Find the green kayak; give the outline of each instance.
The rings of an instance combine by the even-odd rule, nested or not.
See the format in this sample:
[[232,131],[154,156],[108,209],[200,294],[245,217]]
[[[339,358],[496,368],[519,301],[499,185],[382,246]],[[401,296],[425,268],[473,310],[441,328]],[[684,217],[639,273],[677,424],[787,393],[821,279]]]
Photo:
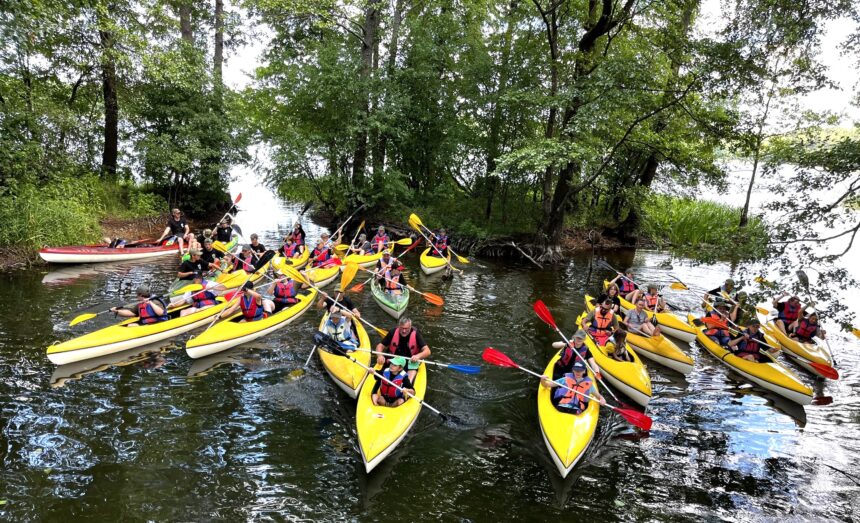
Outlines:
[[409,300],[409,290],[405,287],[401,288],[403,294],[397,295],[393,295],[388,293],[383,289],[379,285],[374,277],[371,282],[371,289],[375,300],[384,311],[395,318],[400,318],[407,308]]

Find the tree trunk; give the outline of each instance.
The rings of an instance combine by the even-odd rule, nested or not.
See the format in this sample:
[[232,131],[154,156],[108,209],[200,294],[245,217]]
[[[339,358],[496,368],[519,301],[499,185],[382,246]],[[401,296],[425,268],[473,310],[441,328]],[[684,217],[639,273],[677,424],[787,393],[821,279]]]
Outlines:
[[748,223],[748,216],[751,197],[756,177],[760,157],[761,141],[761,137],[759,135],[754,152],[754,157],[752,170],[744,205],[739,222],[739,227],[745,227]]
[[[395,5],[392,19],[391,36],[388,48],[388,58],[386,66],[386,77],[390,86],[392,83],[398,53],[400,30],[403,18],[404,0],[397,0]],[[382,169],[384,170],[387,149],[388,133],[384,131],[380,133],[379,140],[376,147],[378,162]]]
[[104,141],[101,171],[102,177],[114,177],[117,171],[118,153],[118,129],[119,113],[115,59],[113,55],[114,37],[112,33],[103,29],[99,31],[102,55],[101,59],[102,71],[102,85],[104,109]]
[[179,16],[181,37],[184,42],[191,44],[193,44],[193,34],[191,18],[192,12],[190,1],[185,0],[181,0],[178,6],[178,10]]
[[373,64],[373,47],[379,22],[380,14],[378,8],[380,0],[370,0],[365,10],[365,18],[362,31],[361,54],[360,83],[365,88],[360,105],[360,112],[364,121],[360,124],[353,160],[352,180],[353,188],[362,185],[367,163],[368,135],[367,126],[370,114],[369,87]]
[[214,39],[213,73],[216,92],[219,98],[223,87],[223,61],[224,39],[224,5],[223,0],[215,0],[214,23],[214,28],[215,32]]

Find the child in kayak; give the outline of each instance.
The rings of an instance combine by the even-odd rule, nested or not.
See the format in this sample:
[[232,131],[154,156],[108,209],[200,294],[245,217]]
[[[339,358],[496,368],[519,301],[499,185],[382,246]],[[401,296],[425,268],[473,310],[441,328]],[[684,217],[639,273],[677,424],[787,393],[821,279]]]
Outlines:
[[604,398],[597,390],[592,381],[586,374],[586,367],[581,361],[577,361],[573,366],[570,373],[565,374],[557,380],[549,382],[545,385],[556,389],[552,394],[551,401],[558,411],[574,414],[580,414],[585,411],[592,397],[597,399],[601,405],[607,404]]

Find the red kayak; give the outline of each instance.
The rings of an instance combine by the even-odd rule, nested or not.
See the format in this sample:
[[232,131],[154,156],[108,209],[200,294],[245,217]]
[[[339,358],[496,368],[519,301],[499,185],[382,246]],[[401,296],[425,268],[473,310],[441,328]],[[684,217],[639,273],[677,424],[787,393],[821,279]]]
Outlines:
[[100,244],[58,247],[47,247],[40,250],[39,254],[42,259],[50,263],[92,263],[142,259],[163,256],[178,253],[178,242],[168,244],[155,244],[153,239],[145,239],[127,243],[121,247],[111,247],[107,244]]

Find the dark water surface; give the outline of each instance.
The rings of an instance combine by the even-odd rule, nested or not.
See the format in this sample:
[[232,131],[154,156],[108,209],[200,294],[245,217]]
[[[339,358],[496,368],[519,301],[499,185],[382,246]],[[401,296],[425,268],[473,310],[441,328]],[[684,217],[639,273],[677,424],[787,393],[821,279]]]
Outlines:
[[[82,307],[97,310],[132,296],[141,281],[161,290],[170,281],[174,259],[152,263],[114,264],[2,275],[0,283],[0,518],[7,520],[231,520],[387,520],[556,521],[851,520],[860,519],[860,412],[857,339],[832,341],[842,380],[816,384],[817,395],[833,397],[829,405],[796,406],[746,385],[702,349],[690,347],[697,366],[688,378],[648,362],[655,395],[647,412],[656,420],[650,434],[640,434],[616,416],[602,413],[596,440],[569,478],[561,480],[545,449],[537,423],[536,382],[524,373],[485,365],[482,374],[471,377],[431,366],[427,402],[461,420],[444,423],[426,410],[398,449],[370,475],[365,474],[356,444],[353,402],[330,381],[316,358],[305,373],[294,377],[308,355],[320,312],[314,311],[274,335],[209,358],[193,361],[184,354],[182,339],[105,359],[55,368],[45,357],[45,345],[112,323],[108,314],[70,329],[68,322]],[[413,296],[409,311],[440,362],[479,364],[482,348],[491,344],[530,369],[541,370],[552,354],[552,332],[534,316],[529,303],[541,297],[567,332],[581,309],[583,292],[595,293],[606,272],[590,271],[588,255],[552,272],[476,259],[454,282],[420,275],[416,256],[409,256],[411,282],[420,289],[444,295],[447,304],[440,310]],[[246,194],[243,203],[251,208],[238,216],[246,234],[257,230],[268,244],[292,222],[298,210]],[[727,267],[695,267],[675,258],[672,273],[701,285],[719,284]],[[666,255],[639,252],[633,262],[644,276],[661,277]],[[385,328],[394,324],[366,292],[356,298],[366,318]],[[620,266],[630,262],[633,253],[607,255]],[[696,303],[695,297],[677,294],[676,302]],[[310,224],[309,237],[316,238],[320,229]],[[798,368],[797,373],[810,384],[814,379]]]

